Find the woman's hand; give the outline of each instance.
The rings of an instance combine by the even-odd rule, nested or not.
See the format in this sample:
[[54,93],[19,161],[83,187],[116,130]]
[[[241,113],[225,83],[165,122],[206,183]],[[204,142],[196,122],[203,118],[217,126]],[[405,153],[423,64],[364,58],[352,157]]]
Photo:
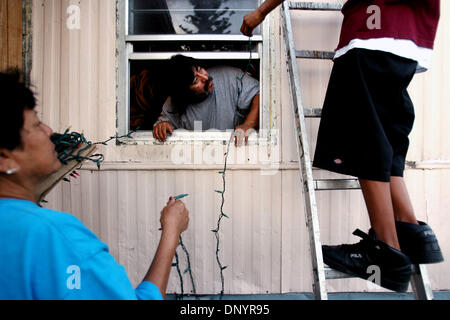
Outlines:
[[161,217],[160,219],[162,230],[166,232],[174,233],[178,236],[187,229],[189,221],[189,213],[184,204],[181,200],[175,200],[172,196],[168,202],[166,207],[161,211]]
[[161,216],[160,220],[162,228],[162,236],[153,260],[151,265],[143,281],[148,281],[156,285],[159,289],[163,297],[165,297],[168,281],[175,252],[179,242],[180,234],[187,229],[189,220],[189,213],[184,204],[181,200],[175,200],[172,196],[161,212]]

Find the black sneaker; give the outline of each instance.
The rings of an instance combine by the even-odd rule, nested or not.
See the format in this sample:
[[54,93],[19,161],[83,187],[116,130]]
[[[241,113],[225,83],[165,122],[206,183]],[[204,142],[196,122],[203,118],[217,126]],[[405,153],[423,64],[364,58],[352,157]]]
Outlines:
[[325,264],[334,269],[366,280],[374,274],[373,268],[379,267],[379,285],[390,290],[401,292],[406,292],[408,287],[412,270],[410,260],[406,255],[383,242],[377,239],[376,235],[373,229],[369,230],[369,235],[358,229],[353,232],[353,234],[362,238],[361,242],[354,244],[347,244],[336,246],[322,246],[323,256]]
[[403,222],[396,222],[396,228],[401,249],[410,259],[412,264],[425,264],[442,262],[444,259],[436,237],[431,228],[425,222],[418,221],[419,225]]

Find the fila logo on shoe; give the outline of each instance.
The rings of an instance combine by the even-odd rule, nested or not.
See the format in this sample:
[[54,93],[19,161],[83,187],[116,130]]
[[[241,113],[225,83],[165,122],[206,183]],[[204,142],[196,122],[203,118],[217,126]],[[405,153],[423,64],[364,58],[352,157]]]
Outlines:
[[423,232],[424,236],[434,236],[434,232],[431,230],[427,230]]
[[361,259],[362,257],[362,255],[358,253],[351,253],[350,256],[350,258],[356,258]]

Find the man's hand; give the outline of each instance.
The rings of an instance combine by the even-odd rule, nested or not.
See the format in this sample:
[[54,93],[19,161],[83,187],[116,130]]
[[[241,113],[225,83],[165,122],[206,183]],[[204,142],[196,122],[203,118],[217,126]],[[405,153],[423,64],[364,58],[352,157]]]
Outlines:
[[154,126],[153,130],[153,134],[154,138],[162,142],[166,140],[167,136],[167,132],[171,132],[169,133],[172,134],[174,130],[172,125],[168,122],[164,121],[165,122],[161,122]]
[[235,142],[235,146],[241,146],[244,139],[245,137],[245,144],[249,143],[248,142],[248,137],[251,136],[249,135],[255,131],[254,126],[249,125],[245,123],[241,125],[240,125],[235,128],[234,136]]
[[250,111],[245,121],[242,125],[236,126],[234,134],[235,142],[235,146],[241,146],[245,136],[245,144],[247,144],[249,135],[254,131],[258,124],[259,118],[259,107],[260,95],[256,94],[253,98],[251,104]]
[[243,22],[240,31],[245,35],[250,37],[253,35],[253,31],[265,18],[265,14],[264,16],[258,8],[250,13],[244,16]]

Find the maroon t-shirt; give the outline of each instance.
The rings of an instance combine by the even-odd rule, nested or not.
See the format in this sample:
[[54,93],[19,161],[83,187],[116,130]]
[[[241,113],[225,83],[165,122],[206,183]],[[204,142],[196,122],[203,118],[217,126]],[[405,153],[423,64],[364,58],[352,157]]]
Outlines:
[[[339,44],[337,50],[349,44],[350,40],[357,39],[390,38],[413,40],[418,46],[433,49],[435,37],[440,16],[440,0],[348,0],[342,10],[344,17]],[[376,11],[368,10],[371,5],[377,5]],[[375,26],[374,21],[380,23]]]

